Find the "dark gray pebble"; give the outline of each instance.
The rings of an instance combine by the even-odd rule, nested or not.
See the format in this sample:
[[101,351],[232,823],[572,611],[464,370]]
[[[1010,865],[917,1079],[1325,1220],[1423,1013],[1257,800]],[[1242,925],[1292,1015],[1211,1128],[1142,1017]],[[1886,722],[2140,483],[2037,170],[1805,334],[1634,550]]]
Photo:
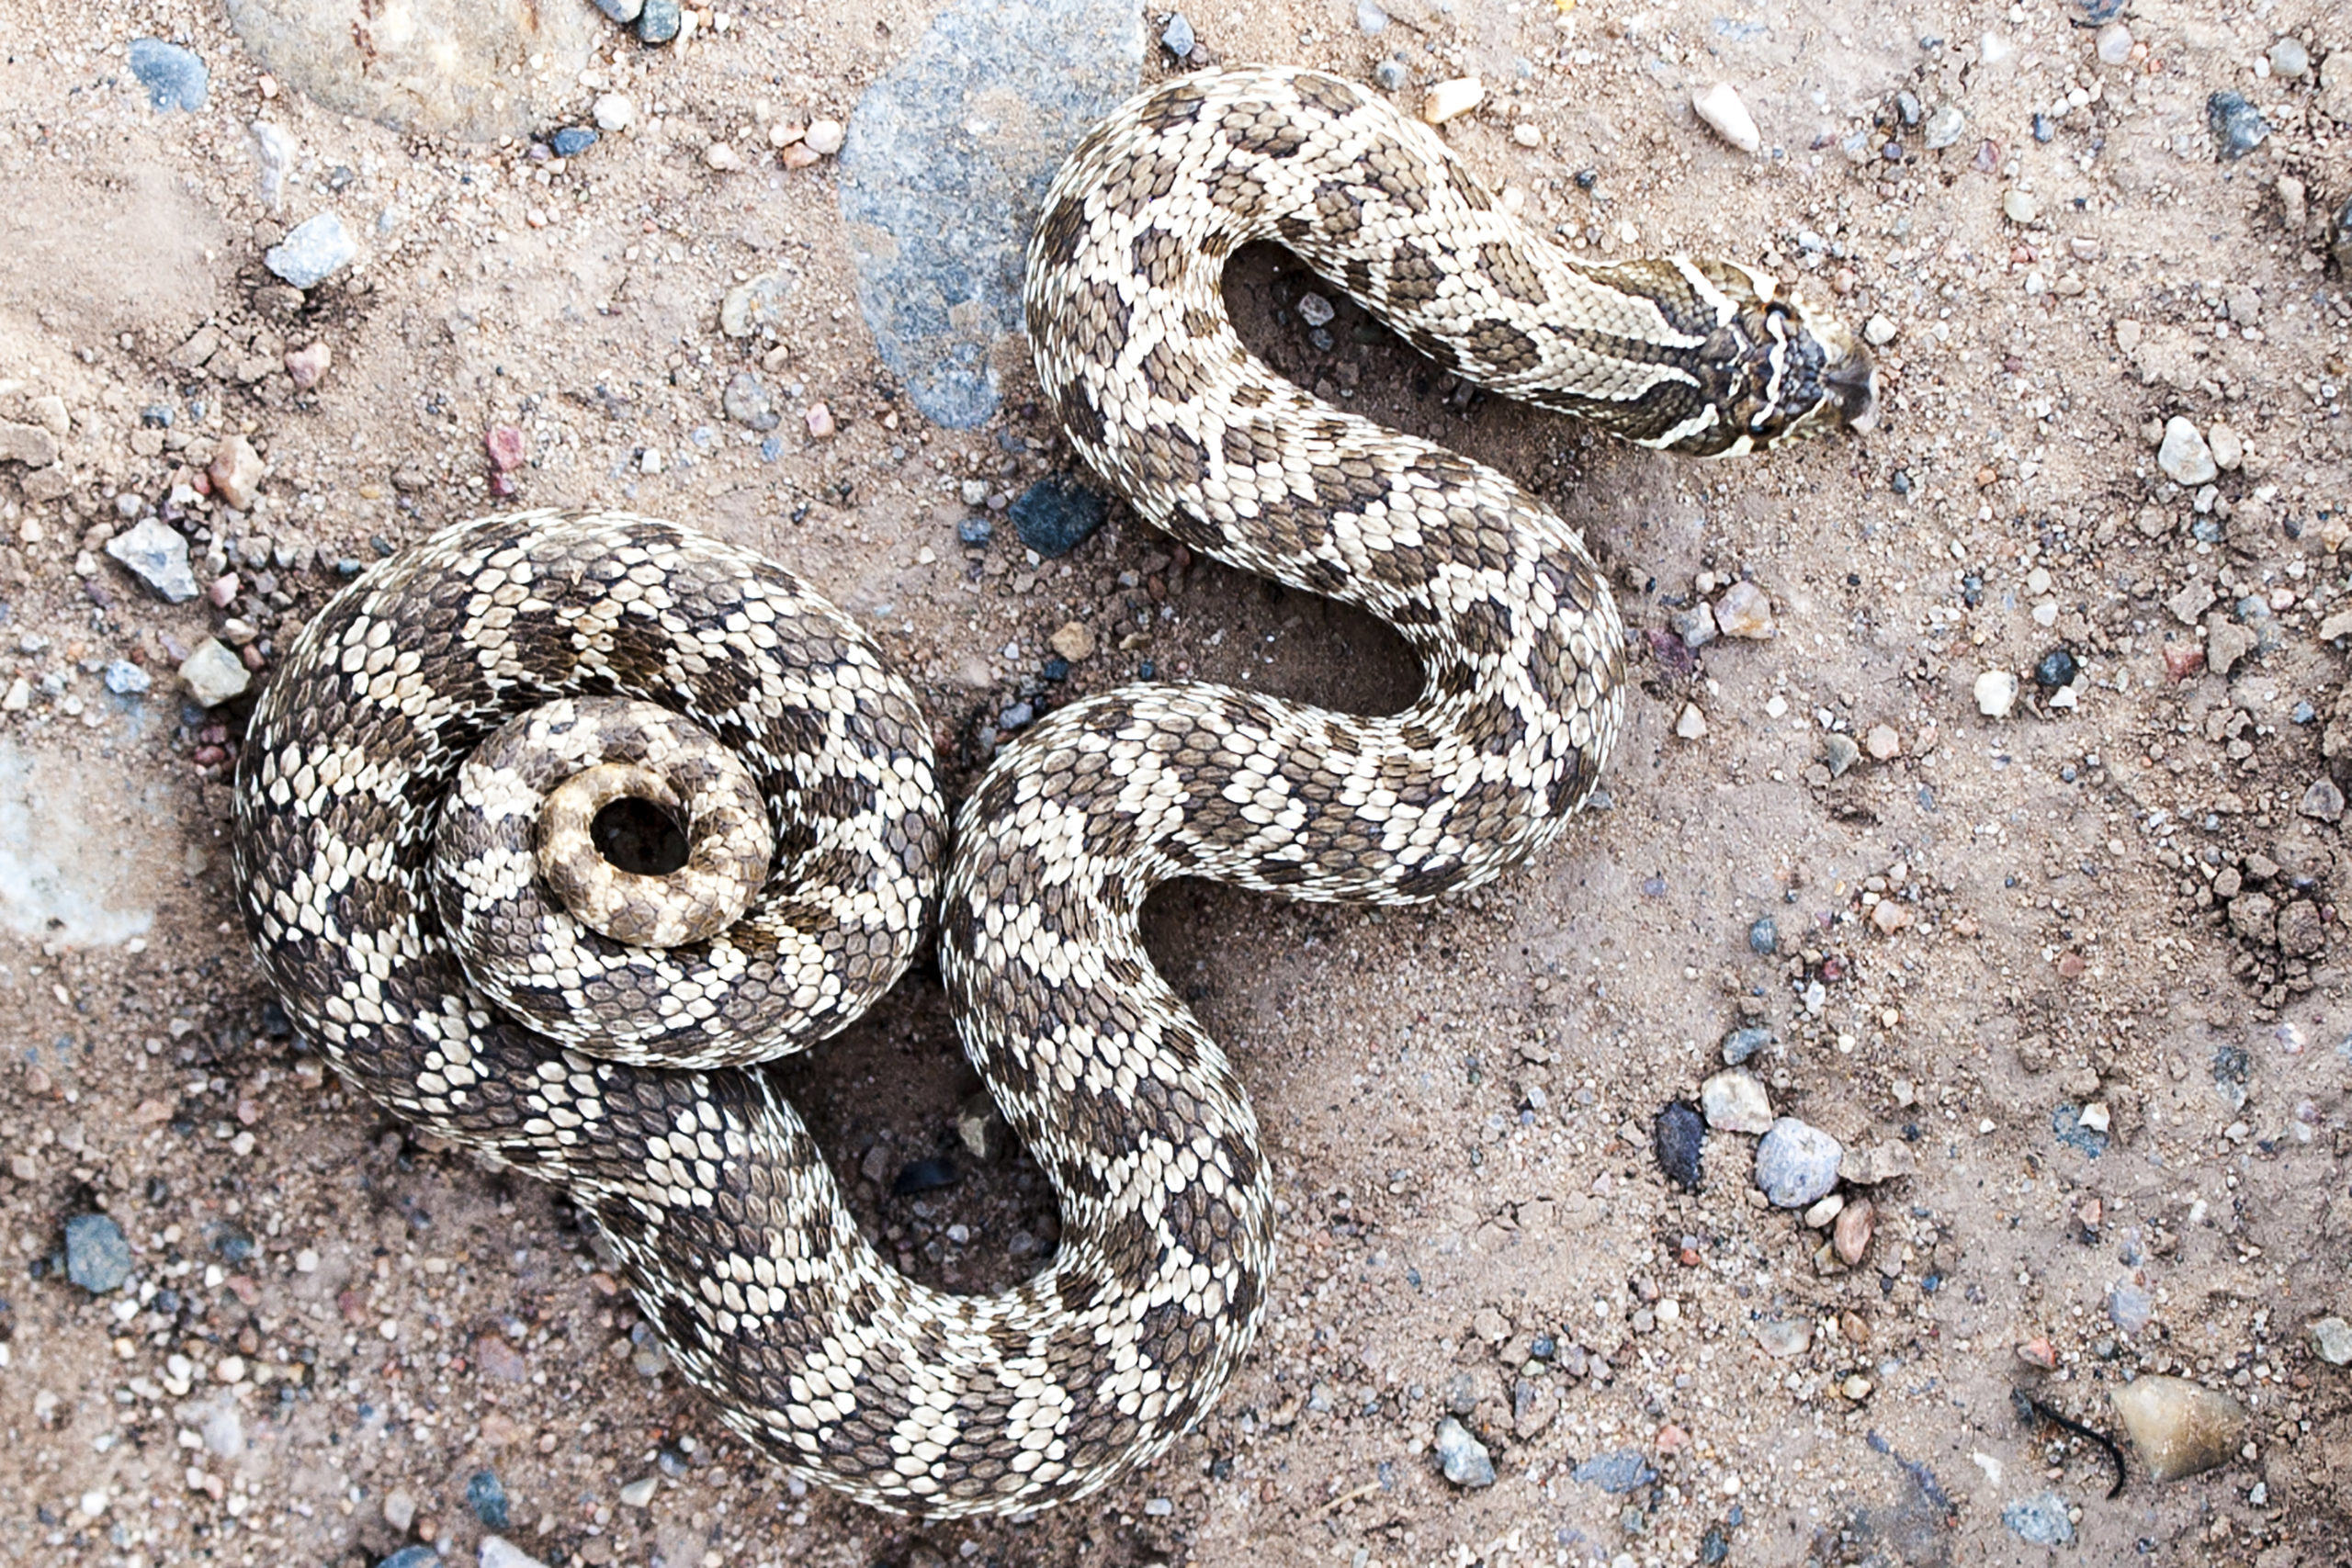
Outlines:
[[2079,1108],[2070,1103],[2059,1105],[2053,1111],[2052,1121],[2053,1134],[2059,1143],[2093,1159],[2101,1156],[2108,1146],[2109,1135],[2106,1132],[2080,1125]]
[[1381,61],[1374,68],[1374,74],[1375,84],[1387,92],[1400,92],[1409,84],[1410,71],[1404,62],[1394,59]]
[[613,21],[624,25],[637,22],[644,6],[644,0],[594,0],[599,10]]
[[133,1260],[128,1243],[118,1223],[103,1213],[86,1213],[68,1219],[64,1226],[67,1273],[72,1281],[95,1293],[104,1293],[119,1288],[132,1271]]
[[1571,1477],[1577,1482],[1597,1486],[1607,1494],[1617,1495],[1626,1493],[1657,1478],[1657,1472],[1645,1463],[1640,1452],[1634,1450],[1619,1450],[1593,1456],[1576,1467]]
[[483,1527],[494,1530],[503,1530],[508,1527],[510,1515],[508,1497],[501,1480],[493,1471],[484,1470],[474,1473],[469,1480],[466,1492],[468,1505]]
[[957,525],[957,535],[960,542],[967,546],[985,547],[993,538],[993,523],[986,515],[975,514],[962,519]]
[[1702,1179],[1705,1123],[1698,1111],[1688,1103],[1679,1100],[1668,1103],[1657,1116],[1654,1133],[1656,1156],[1660,1168],[1669,1179],[1685,1189],[1696,1190]]
[[1100,527],[1107,514],[1107,500],[1069,475],[1052,475],[1033,484],[1011,505],[1010,513],[1023,544],[1046,559],[1065,556]]
[[569,126],[559,129],[551,139],[552,149],[557,155],[567,158],[576,156],[596,143],[600,135],[593,127]]
[[1739,1066],[1776,1042],[1776,1036],[1768,1026],[1749,1026],[1732,1031],[1725,1035],[1721,1044],[1722,1060],[1728,1066]]
[[2207,104],[2209,130],[2215,143],[2218,161],[2233,161],[2253,152],[2267,140],[2271,130],[2262,115],[2239,94],[2225,90],[2210,95]]
[[421,1543],[405,1547],[381,1560],[377,1568],[442,1568],[444,1560],[434,1548]]
[[640,41],[650,45],[664,44],[673,39],[681,29],[682,13],[680,0],[645,0],[637,23],[637,31]]
[[1773,956],[1777,953],[1779,938],[1776,920],[1767,914],[1757,919],[1748,929],[1747,940],[1751,952],[1760,956]]
[[146,90],[151,106],[158,111],[197,111],[204,106],[209,89],[209,71],[199,57],[187,49],[149,37],[131,39],[127,47],[127,60],[135,77]]
[[2078,661],[2070,650],[2062,647],[2048,650],[2037,663],[2034,671],[2037,683],[2046,689],[2053,690],[2072,685],[2079,671]]

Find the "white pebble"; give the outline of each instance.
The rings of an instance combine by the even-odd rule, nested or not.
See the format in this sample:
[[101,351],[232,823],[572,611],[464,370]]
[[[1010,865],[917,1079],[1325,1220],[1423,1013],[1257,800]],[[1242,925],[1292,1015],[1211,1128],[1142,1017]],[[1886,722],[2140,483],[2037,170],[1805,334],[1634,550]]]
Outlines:
[[2005,671],[1988,671],[1979,675],[1974,682],[1973,696],[1980,714],[1991,718],[2006,718],[2011,713],[2018,694],[2019,682],[2015,673]]
[[648,1476],[624,1485],[619,1491],[619,1499],[625,1506],[640,1508],[648,1506],[655,1495],[658,1485],[658,1477]]
[[594,107],[594,118],[599,129],[609,133],[626,130],[633,121],[636,110],[632,100],[624,94],[607,93],[598,97]]
[[1899,328],[1889,317],[1880,312],[1870,317],[1864,328],[1865,340],[1872,346],[1883,346],[1893,341],[1898,333]]
[[1477,107],[1484,100],[1485,91],[1482,80],[1476,76],[1453,79],[1438,84],[1426,95],[1420,112],[1424,122],[1432,125],[1442,124]]
[[845,128],[842,122],[830,118],[820,118],[810,124],[803,139],[804,144],[821,156],[830,156],[840,152],[845,141]]
[[1718,82],[1691,93],[1691,107],[1700,118],[1729,144],[1745,152],[1755,153],[1761,149],[1760,130],[1735,88],[1727,83]]
[[2168,478],[2184,487],[2199,486],[2212,480],[2220,470],[2203,434],[2186,417],[2173,416],[2165,425],[2157,454],[2158,466]]
[[1703,738],[1708,732],[1707,723],[1700,709],[1693,704],[1686,704],[1676,723],[1675,731],[1678,736],[1688,740],[1696,740]]

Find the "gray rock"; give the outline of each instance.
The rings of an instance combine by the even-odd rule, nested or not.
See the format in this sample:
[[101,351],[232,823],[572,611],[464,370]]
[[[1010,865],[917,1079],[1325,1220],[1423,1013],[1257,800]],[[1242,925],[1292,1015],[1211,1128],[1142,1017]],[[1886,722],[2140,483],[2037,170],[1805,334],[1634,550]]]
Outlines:
[[2228,1463],[2236,1457],[2246,1429],[2247,1412],[2233,1397],[2188,1380],[2170,1376],[2144,1376],[2109,1391],[2112,1404],[2154,1482],[2163,1482],[2197,1474]]
[[753,277],[732,289],[723,298],[718,319],[723,334],[741,339],[756,333],[770,338],[781,335],[788,321],[782,309],[797,288],[797,279],[781,272],[767,272]]
[[722,399],[723,410],[730,420],[752,430],[763,432],[775,429],[781,421],[763,385],[752,371],[745,369],[737,372],[725,389]]
[[649,45],[665,44],[675,39],[682,28],[683,19],[681,0],[641,0],[641,9],[636,24],[639,40]]
[[2010,1502],[2003,1507],[2002,1521],[2007,1528],[2029,1543],[2048,1547],[2069,1545],[2075,1534],[2067,1503],[2059,1494],[2047,1492]]
[[2324,1361],[2336,1366],[2352,1365],[2352,1326],[2343,1317],[2331,1315],[2321,1319],[2311,1325],[2310,1334],[2313,1351]]
[[[230,22],[262,66],[329,108],[412,131],[480,141],[527,136],[576,91],[577,77],[607,33],[594,9],[578,4],[548,5],[543,0],[402,0],[397,8],[303,0],[226,0]],[[406,25],[395,28],[380,22],[389,10]]]
[[1776,1043],[1776,1036],[1768,1026],[1748,1026],[1727,1032],[1721,1044],[1721,1055],[1726,1066],[1736,1066],[1749,1060],[1759,1052]]
[[1718,629],[1712,605],[1702,600],[1690,608],[1668,616],[1669,627],[1687,648],[1696,650],[1716,640]]
[[2261,114],[2238,93],[2223,90],[2210,95],[2207,104],[2209,130],[2215,143],[2217,161],[2234,161],[2253,152],[2267,139],[2271,130]]
[[294,288],[307,289],[314,287],[354,260],[357,248],[337,214],[331,211],[316,214],[289,231],[283,242],[266,252],[264,259],[270,271]]
[[199,591],[191,570],[187,542],[182,535],[155,517],[148,517],[106,543],[106,552],[134,573],[166,601],[178,604],[194,599]]
[[1067,554],[1100,527],[1108,513],[1107,501],[1070,475],[1053,475],[1032,485],[1010,505],[1009,513],[1025,547],[1048,560]]
[[106,1293],[119,1288],[133,1269],[133,1257],[119,1225],[109,1216],[96,1213],[76,1215],[65,1221],[64,1233],[67,1275],[74,1283],[94,1293]]
[[2309,73],[2311,62],[2307,48],[2301,40],[2292,37],[2282,37],[2273,44],[2268,53],[2272,74],[2282,80],[2291,82],[2303,80]]
[[200,58],[189,50],[152,38],[131,39],[126,49],[127,61],[136,80],[145,88],[151,107],[159,111],[197,111],[203,107],[209,89],[209,71]]
[[1959,141],[1966,124],[1966,114],[1955,105],[1941,105],[1927,116],[1923,134],[1925,149],[1938,152]]
[[1769,957],[1777,954],[1778,938],[1777,923],[1772,916],[1765,915],[1757,918],[1748,928],[1747,941],[1751,952],[1759,956]]
[[1179,61],[1187,59],[1193,50],[1196,40],[1193,27],[1182,12],[1177,12],[1170,17],[1161,36],[1161,45],[1170,56]]
[[2118,1328],[2128,1334],[2135,1334],[2146,1328],[2153,1318],[2154,1304],[2152,1293],[2144,1288],[2130,1281],[2119,1281],[2110,1285],[2108,1296],[2108,1314]]
[[1571,1474],[1574,1481],[1596,1486],[1605,1493],[1618,1495],[1629,1492],[1657,1478],[1657,1472],[1645,1463],[1640,1451],[1627,1449],[1594,1455],[1577,1466]]
[[1654,1126],[1655,1155],[1663,1172],[1686,1190],[1696,1190],[1702,1177],[1703,1150],[1706,1128],[1701,1115],[1688,1104],[1679,1100],[1669,1103],[1659,1112]]
[[1760,1320],[1751,1325],[1750,1331],[1761,1348],[1775,1359],[1789,1359],[1802,1355],[1811,1347],[1815,1325],[1809,1317],[1798,1316],[1791,1318],[1775,1318]]
[[1804,1208],[1834,1189],[1842,1151],[1838,1143],[1827,1134],[1793,1118],[1783,1117],[1773,1122],[1758,1146],[1756,1181],[1773,1205],[1783,1208]]
[[1475,1489],[1492,1485],[1497,1477],[1488,1450],[1463,1427],[1454,1416],[1442,1418],[1435,1436],[1434,1449],[1447,1480],[1459,1486]]
[[146,693],[152,686],[152,678],[143,668],[126,660],[114,660],[106,664],[103,673],[103,683],[109,692],[118,695],[134,695]]
[[180,679],[188,686],[192,697],[202,706],[212,707],[242,694],[250,687],[251,676],[237,654],[217,639],[207,637],[177,670]]
[[1358,0],[1355,9],[1355,20],[1360,33],[1366,37],[1375,37],[1384,32],[1389,24],[1390,18],[1385,11],[1371,0]]
[[2191,421],[2177,415],[2166,422],[2157,456],[2158,467],[2171,480],[2188,489],[2212,480],[2220,472],[2206,438]]
[[1410,82],[1410,70],[1403,61],[1392,58],[1381,61],[1374,69],[1374,77],[1376,85],[1384,90],[1392,93],[1402,91]]
[[1860,757],[1860,747],[1849,734],[1832,731],[1826,735],[1823,744],[1822,758],[1833,779],[1842,777]]
[[644,7],[644,0],[594,0],[598,9],[612,21],[626,26],[637,22]]
[[2343,790],[2329,778],[2323,776],[2309,786],[2301,800],[2298,809],[2301,816],[2330,823],[2339,822],[2346,807]]
[[840,160],[840,197],[856,261],[859,308],[885,362],[905,381],[918,412],[939,424],[966,429],[981,424],[1000,405],[999,364],[1027,362],[1021,298],[1026,243],[1048,180],[1083,130],[1136,91],[1145,58],[1142,8],[1123,0],[956,0],[856,105]]

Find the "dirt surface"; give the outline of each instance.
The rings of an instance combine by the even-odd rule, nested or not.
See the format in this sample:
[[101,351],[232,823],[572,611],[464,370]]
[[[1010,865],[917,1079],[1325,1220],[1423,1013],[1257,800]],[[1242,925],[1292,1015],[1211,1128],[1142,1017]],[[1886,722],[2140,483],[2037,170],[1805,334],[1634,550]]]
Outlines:
[[[1059,561],[958,543],[957,525],[1069,462],[1023,380],[986,430],[933,430],[904,405],[861,325],[827,158],[780,164],[770,128],[842,118],[927,26],[929,0],[757,4],[659,51],[617,33],[547,130],[623,89],[639,118],[572,160],[404,135],[323,111],[263,78],[210,5],[31,0],[0,8],[0,421],[54,431],[55,465],[0,461],[0,990],[10,1005],[0,1111],[0,1560],[27,1563],[371,1563],[416,1540],[470,1563],[503,1488],[510,1540],[548,1564],[1333,1563],[2041,1562],[2003,1511],[2055,1492],[2082,1562],[2308,1565],[2352,1561],[2352,1374],[2313,1354],[2312,1322],[2352,1311],[2352,1012],[2346,998],[2342,796],[2312,786],[2352,760],[2343,649],[2321,633],[2351,602],[2350,300],[2324,223],[2352,193],[2352,86],[2256,73],[2276,39],[2352,50],[2323,4],[2134,4],[2127,59],[2104,67],[2073,4],[2012,6],[1402,5],[1376,39],[1340,0],[1200,7],[1201,58],[1410,68],[1412,86],[1478,73],[1488,97],[1443,134],[1534,220],[1602,255],[1674,247],[1762,263],[1857,324],[1885,317],[1886,418],[1871,434],[1713,467],[1635,451],[1453,385],[1343,303],[1318,336],[1297,310],[1312,281],[1277,252],[1244,256],[1228,288],[1251,343],[1302,384],[1510,470],[1588,529],[1635,629],[1630,723],[1600,810],[1542,862],[1485,894],[1388,916],[1177,886],[1152,907],[1153,953],[1244,1068],[1279,1176],[1285,1244],[1265,1331],[1212,1417],[1143,1476],[1035,1519],[920,1528],[789,1483],[729,1437],[660,1359],[562,1197],[422,1142],[334,1084],[263,996],[234,914],[224,837],[241,701],[195,708],[173,671],[207,636],[246,644],[258,665],[361,562],[494,502],[485,433],[520,431],[519,503],[632,505],[700,525],[783,560],[876,629],[924,698],[960,791],[1015,704],[1049,706],[1142,675],[1212,677],[1351,707],[1395,707],[1418,680],[1398,641],[1367,619],[1193,560],[1123,515]],[[1052,1247],[1054,1203],[1023,1159],[974,1160],[955,1128],[970,1090],[933,971],[919,968],[876,1015],[781,1075],[900,1265],[954,1289],[1001,1286]],[[1660,1173],[1654,1119],[1723,1068],[1721,1041],[1745,1025],[1772,1038],[1747,1064],[1773,1106],[1838,1137],[1875,1218],[1858,1266],[1753,1188],[1755,1137],[1713,1131],[1695,1193]],[[2190,1480],[2111,1483],[2107,1457],[2012,1396],[2116,1432],[2108,1388],[2154,1371],[2224,1389],[2247,1415],[2238,1457]],[[101,547],[158,505],[237,583],[230,604],[165,604]],[[261,261],[288,224],[332,208],[362,241],[358,265],[294,294]],[[142,33],[188,43],[212,71],[203,109],[161,115],[130,79],[123,48]],[[96,1295],[66,1276],[65,1223],[103,1210],[129,1238],[130,1280]],[[2156,436],[2174,415],[2242,438],[2206,496],[2159,472]],[[1673,619],[1739,581],[1769,596],[1772,636],[1686,646]],[[782,262],[798,276],[773,344],[718,332],[725,293]],[[268,464],[253,509],[175,491],[239,434]],[[1691,87],[1733,81],[1765,132],[1762,156],[1731,151],[1690,113]],[[2250,156],[2217,160],[2207,97],[2239,91],[2272,128]],[[1449,1412],[1492,1456],[1491,1486],[1443,1479],[1431,1445]],[[748,367],[782,416],[769,456],[718,400]],[[280,207],[262,197],[256,118],[299,145]],[[1049,638],[1076,621],[1097,649],[1048,681]],[[1898,96],[1966,118],[1935,152]],[[2007,716],[1980,713],[1980,675],[2021,678]],[[333,365],[305,391],[284,357],[318,342]],[[2063,694],[2035,671],[2063,648],[2080,671]]]

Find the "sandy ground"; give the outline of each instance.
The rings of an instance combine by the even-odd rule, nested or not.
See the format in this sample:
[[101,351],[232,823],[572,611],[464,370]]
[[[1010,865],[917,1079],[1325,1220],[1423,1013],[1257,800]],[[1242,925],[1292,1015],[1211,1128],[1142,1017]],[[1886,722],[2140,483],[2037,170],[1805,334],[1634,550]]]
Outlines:
[[[266,85],[211,5],[22,0],[0,9],[0,421],[60,429],[55,473],[0,462],[0,687],[25,679],[0,716],[0,984],[9,1005],[0,1120],[0,1560],[28,1563],[370,1563],[415,1540],[469,1563],[485,1531],[468,1483],[494,1472],[517,1544],[549,1564],[1329,1563],[2041,1562],[2002,1512],[2048,1491],[2073,1510],[2071,1562],[2304,1565],[2352,1561],[2352,1375],[2313,1354],[2309,1325],[2352,1310],[2352,1069],[2338,823],[2313,816],[2345,657],[2320,629],[2347,601],[2352,306],[2324,220],[2352,194],[2352,98],[2256,69],[2276,39],[2352,48],[2317,0],[2133,5],[2128,59],[2102,67],[2075,6],[1875,6],[1407,5],[1376,39],[1341,0],[1214,1],[1188,17],[1207,51],[1363,74],[1396,53],[1415,84],[1480,73],[1488,102],[1443,133],[1534,220],[1601,254],[1678,247],[1763,264],[1856,322],[1886,318],[1887,418],[1875,433],[1723,467],[1663,458],[1455,387],[1343,305],[1320,346],[1295,308],[1312,282],[1276,252],[1243,257],[1228,289],[1250,340],[1288,375],[1515,473],[1588,530],[1637,631],[1630,728],[1598,811],[1556,852],[1485,895],[1387,917],[1177,886],[1151,912],[1159,961],[1244,1066],[1277,1170],[1286,1230],[1273,1310],[1215,1415],[1147,1473],[1083,1505],[1022,1521],[922,1528],[788,1484],[725,1433],[659,1359],[561,1197],[426,1145],[324,1077],[266,1000],[234,919],[223,836],[241,705],[194,709],[172,671],[208,635],[248,638],[261,664],[356,561],[491,505],[484,432],[522,431],[521,502],[628,504],[703,525],[783,560],[878,630],[932,712],[960,789],[1003,709],[1132,681],[1143,664],[1354,707],[1395,706],[1418,679],[1398,641],[1365,618],[1174,555],[1130,517],[1055,562],[957,543],[964,480],[1001,497],[1069,461],[1019,380],[989,429],[933,430],[904,404],[859,320],[829,162],[782,167],[767,128],[842,117],[927,26],[930,0],[756,4],[662,52],[613,35],[595,70],[640,103],[639,124],[559,167],[508,147],[407,137]],[[1034,1269],[1055,1216],[1033,1168],[957,1153],[954,1109],[970,1089],[933,972],[918,969],[877,1013],[784,1075],[883,1244],[925,1280],[989,1289]],[[1775,1038],[1748,1066],[1780,1111],[1914,1173],[1845,1190],[1876,1215],[1859,1267],[1752,1189],[1753,1137],[1715,1132],[1695,1194],[1660,1175],[1652,1119],[1720,1069],[1719,1041],[1747,1024]],[[2191,1480],[2110,1484],[2101,1451],[2017,1410],[2013,1389],[2109,1432],[2109,1388],[2158,1371],[2225,1389],[2247,1412],[2239,1457]],[[240,433],[266,458],[261,502],[238,525],[189,502],[242,580],[231,605],[163,604],[100,547]],[[260,262],[288,223],[331,207],[362,237],[359,266],[291,299]],[[129,79],[123,45],[142,33],[190,43],[213,72],[203,110],[159,116]],[[2244,451],[2201,500],[2158,471],[2155,435],[2173,416],[2233,429]],[[718,332],[725,292],[784,259],[800,276],[775,351]],[[131,1281],[96,1297],[62,1272],[64,1222],[102,1210],[129,1235]],[[1737,580],[1769,595],[1774,636],[1685,648],[1670,621]],[[719,411],[720,389],[756,364],[784,414],[774,459]],[[1693,118],[1691,86],[1736,82],[1769,147],[1742,156]],[[2206,102],[2239,90],[2273,129],[2243,161],[2216,161]],[[1450,1484],[1430,1451],[1449,1410],[1491,1451],[1492,1486]],[[254,118],[300,146],[281,207],[262,198]],[[1039,683],[1048,637],[1075,619],[1101,634],[1063,683]],[[1967,117],[1943,151],[1903,121],[1902,93]],[[959,1185],[890,1197],[904,1165],[945,1156]],[[1577,1469],[1623,1453],[1655,1476],[1612,1495]],[[2024,678],[2007,717],[1979,712],[1985,671]],[[300,391],[282,356],[318,341],[333,367]],[[2080,665],[2063,696],[2032,674],[2060,647]],[[152,673],[143,695],[106,688],[115,660]]]

